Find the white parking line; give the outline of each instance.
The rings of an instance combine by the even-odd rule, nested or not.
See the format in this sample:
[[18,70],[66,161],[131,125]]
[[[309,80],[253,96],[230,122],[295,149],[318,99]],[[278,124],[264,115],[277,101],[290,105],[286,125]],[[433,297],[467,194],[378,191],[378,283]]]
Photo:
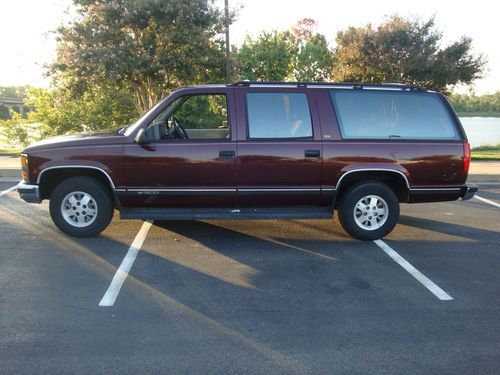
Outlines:
[[12,191],[16,188],[16,185],[15,185],[11,187],[10,188],[0,192],[0,196],[2,196]]
[[486,203],[494,206],[498,208],[500,208],[500,204],[488,199],[481,197],[477,195],[474,195],[474,199],[475,198]]
[[112,281],[105,294],[99,303],[99,306],[113,306],[121,288],[133,264],[152,225],[153,221],[144,222],[117,271],[114,276]]
[[382,240],[375,240],[374,242],[388,255],[422,284],[430,291],[440,300],[453,300],[453,298],[428,278],[419,271]]

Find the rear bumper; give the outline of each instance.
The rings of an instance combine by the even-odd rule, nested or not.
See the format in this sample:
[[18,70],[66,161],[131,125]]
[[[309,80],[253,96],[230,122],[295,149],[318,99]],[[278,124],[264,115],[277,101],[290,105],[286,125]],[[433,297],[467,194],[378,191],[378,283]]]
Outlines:
[[478,190],[478,187],[475,185],[469,184],[467,185],[466,185],[462,191],[462,195],[461,196],[462,200],[467,200],[472,198]]
[[39,191],[39,186],[37,185],[31,185],[27,184],[23,181],[20,181],[17,185],[17,191],[22,199],[27,202],[30,203],[40,203],[41,201]]

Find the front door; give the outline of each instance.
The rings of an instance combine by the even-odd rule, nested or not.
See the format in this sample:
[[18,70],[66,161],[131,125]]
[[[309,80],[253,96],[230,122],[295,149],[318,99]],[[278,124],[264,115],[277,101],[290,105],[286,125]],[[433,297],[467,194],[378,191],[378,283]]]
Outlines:
[[175,97],[147,128],[146,132],[150,141],[147,145],[130,144],[125,147],[124,156],[124,179],[126,186],[126,199],[122,201],[125,206],[147,207],[233,207],[236,203],[236,154],[237,150],[236,139],[230,119],[230,110],[233,106],[229,88],[222,91],[202,93],[198,91],[192,93]]
[[312,206],[319,205],[321,200],[321,173],[322,153],[319,120],[314,110],[313,99],[306,90],[285,88],[248,88],[243,87],[234,89],[238,108],[246,108],[246,113],[238,110],[238,204],[243,207],[304,206]]

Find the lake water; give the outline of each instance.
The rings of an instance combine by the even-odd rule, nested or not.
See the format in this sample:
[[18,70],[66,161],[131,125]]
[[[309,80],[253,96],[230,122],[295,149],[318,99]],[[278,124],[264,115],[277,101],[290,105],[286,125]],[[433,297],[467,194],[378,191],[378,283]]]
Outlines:
[[472,148],[483,145],[493,145],[500,144],[500,117],[461,117],[460,119]]

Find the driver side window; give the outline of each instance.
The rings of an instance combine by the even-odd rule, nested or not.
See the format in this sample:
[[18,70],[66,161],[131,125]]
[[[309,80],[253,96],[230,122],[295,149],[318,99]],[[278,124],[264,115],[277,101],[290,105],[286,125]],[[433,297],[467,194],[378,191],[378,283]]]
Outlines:
[[193,95],[183,96],[177,99],[161,112],[147,129],[148,137],[155,140],[184,140],[188,139],[195,140],[217,140],[229,139],[230,136],[228,122],[227,100],[225,94],[201,94],[199,95]]

